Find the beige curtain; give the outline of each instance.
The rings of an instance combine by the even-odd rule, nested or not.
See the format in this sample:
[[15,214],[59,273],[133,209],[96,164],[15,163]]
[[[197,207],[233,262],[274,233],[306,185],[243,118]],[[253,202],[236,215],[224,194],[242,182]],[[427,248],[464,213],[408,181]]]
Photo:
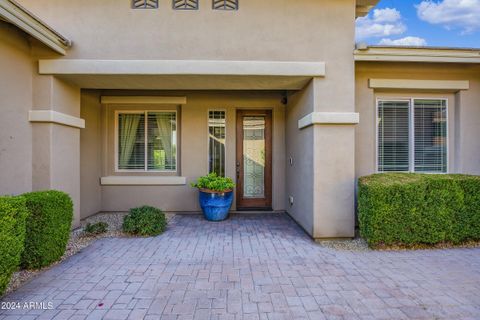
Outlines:
[[128,169],[129,164],[132,154],[136,139],[139,123],[142,116],[141,114],[123,114],[120,118],[120,126],[121,130],[120,135],[120,141],[119,148],[120,146],[119,165],[119,169]]
[[157,125],[159,132],[159,136],[161,144],[165,153],[165,163],[166,169],[173,169],[175,164],[174,153],[172,146],[172,138],[173,132],[172,125],[171,120],[172,122],[172,115],[163,113],[164,114],[157,114],[156,117]]

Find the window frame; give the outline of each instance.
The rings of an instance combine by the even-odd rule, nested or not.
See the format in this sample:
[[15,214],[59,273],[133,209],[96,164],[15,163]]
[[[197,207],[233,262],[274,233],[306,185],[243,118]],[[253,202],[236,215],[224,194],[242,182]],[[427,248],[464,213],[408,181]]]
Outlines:
[[[179,170],[178,168],[179,166],[178,162],[179,158],[179,131],[178,114],[178,110],[174,109],[163,109],[159,110],[153,109],[151,110],[115,110],[114,113],[114,136],[114,169],[115,173],[153,173],[178,174]],[[148,170],[148,113],[175,113],[176,129],[177,133],[176,140],[175,166],[175,170]],[[145,117],[145,138],[144,136],[145,149],[144,170],[136,169],[119,169],[119,160],[118,156],[119,146],[119,114],[143,114]]]
[[210,119],[210,112],[220,111],[225,113],[225,153],[224,157],[225,161],[225,176],[227,176],[227,162],[228,164],[227,157],[228,154],[227,149],[227,138],[228,134],[227,127],[227,109],[223,108],[209,108],[207,111],[206,119],[207,127],[206,131],[207,133],[207,139],[206,137],[207,145],[207,170],[206,168],[207,173],[210,173],[210,127],[209,123]]
[[[398,98],[392,97],[391,98],[385,97],[376,97],[375,116],[375,173],[388,173],[385,171],[379,171],[379,128],[380,120],[378,116],[379,114],[379,106],[380,102],[409,102],[409,171],[387,171],[393,173],[411,173],[434,174],[449,174],[450,172],[449,164],[450,152],[450,143],[449,120],[449,99],[444,97],[440,98],[436,97],[430,97],[427,96],[423,97]],[[433,171],[429,172],[416,172],[415,168],[415,100],[432,100],[443,101],[445,102],[446,114],[446,172],[437,172]]]

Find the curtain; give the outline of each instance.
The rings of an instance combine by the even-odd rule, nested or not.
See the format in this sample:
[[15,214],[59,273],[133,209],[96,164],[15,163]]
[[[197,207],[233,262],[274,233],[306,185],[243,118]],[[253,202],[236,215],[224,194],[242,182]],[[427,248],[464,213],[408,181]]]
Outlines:
[[159,137],[161,145],[165,153],[165,169],[170,170],[175,168],[175,161],[172,148],[172,138],[173,130],[171,122],[172,118],[172,114],[156,114],[156,119],[157,125],[159,132]]
[[128,169],[129,164],[135,144],[136,140],[139,123],[143,115],[139,114],[122,114],[120,118],[120,126],[121,130],[120,135],[120,142],[119,169]]

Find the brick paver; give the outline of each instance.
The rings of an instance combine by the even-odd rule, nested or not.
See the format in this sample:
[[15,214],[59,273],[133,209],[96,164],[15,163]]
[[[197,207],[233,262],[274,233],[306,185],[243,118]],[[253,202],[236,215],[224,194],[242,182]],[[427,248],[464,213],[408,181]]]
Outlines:
[[288,216],[281,214],[238,215],[225,222],[210,223],[195,215],[177,216],[165,234],[155,238],[128,238],[100,240],[73,257],[45,272],[15,292],[5,297],[2,302],[53,302],[53,310],[43,310],[39,307],[15,310],[0,310],[0,319],[256,319],[480,319],[480,249],[466,249],[388,252],[358,252],[338,251],[321,247],[313,242]]

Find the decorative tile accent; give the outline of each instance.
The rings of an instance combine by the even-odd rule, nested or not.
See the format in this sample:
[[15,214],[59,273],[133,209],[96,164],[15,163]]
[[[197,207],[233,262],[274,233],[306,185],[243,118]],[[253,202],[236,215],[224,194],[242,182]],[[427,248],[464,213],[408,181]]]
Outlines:
[[213,9],[216,10],[238,10],[239,5],[239,1],[237,0],[213,0]]
[[197,10],[199,7],[199,0],[172,0],[172,5],[174,10]]
[[158,8],[158,0],[132,0],[132,8],[135,9],[154,9]]

